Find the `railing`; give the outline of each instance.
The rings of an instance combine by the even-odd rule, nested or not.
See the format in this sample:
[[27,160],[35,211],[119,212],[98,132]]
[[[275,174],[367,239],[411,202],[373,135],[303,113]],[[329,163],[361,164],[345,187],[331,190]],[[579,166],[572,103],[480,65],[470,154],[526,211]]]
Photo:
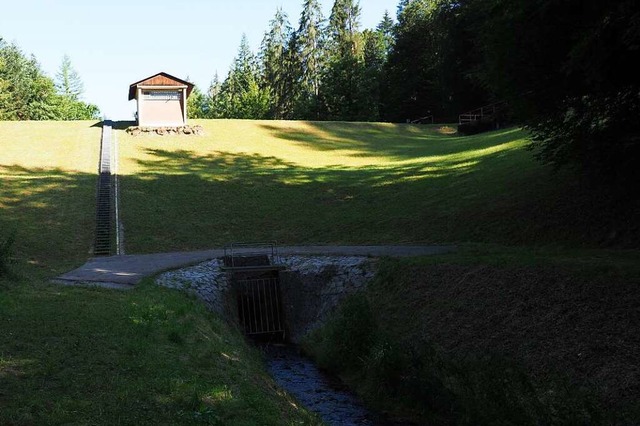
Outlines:
[[224,252],[225,266],[234,268],[237,267],[245,267],[243,260],[248,258],[267,257],[270,265],[278,265],[281,263],[277,247],[277,243],[275,242],[249,243],[232,243],[224,247]]
[[497,114],[503,110],[506,104],[505,102],[500,102],[482,107],[459,115],[459,124],[474,122],[489,118],[490,119],[494,118]]
[[414,124],[429,122],[432,124],[434,123],[434,116],[432,115],[428,115],[424,117],[423,117],[413,120],[409,123]]

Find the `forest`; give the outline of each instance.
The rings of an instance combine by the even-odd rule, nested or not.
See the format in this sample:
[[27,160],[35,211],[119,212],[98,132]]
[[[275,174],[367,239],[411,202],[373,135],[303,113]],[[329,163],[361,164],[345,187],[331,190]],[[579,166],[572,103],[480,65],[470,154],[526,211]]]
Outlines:
[[59,70],[54,79],[46,75],[42,70],[37,60],[33,55],[29,57],[24,54],[16,43],[9,44],[0,37],[0,120],[74,120],[97,119],[101,116],[98,106],[82,101],[83,85],[78,73],[74,69],[68,56],[64,56]]
[[395,19],[387,12],[374,29],[360,29],[360,8],[358,0],[335,0],[329,18],[322,17],[319,0],[303,0],[303,9],[296,25],[292,25],[285,11],[278,9],[265,32],[259,52],[252,53],[244,36],[227,76],[222,80],[216,75],[207,91],[195,90],[190,100],[190,116],[201,118],[286,119],[403,122],[425,119],[437,122],[456,122],[459,114],[497,101],[508,106],[508,121],[527,127],[531,135],[531,146],[540,160],[551,165],[576,167],[592,180],[605,181],[627,188],[640,177],[635,163],[640,153],[640,84],[637,77],[640,48],[640,4],[634,0],[609,1],[599,0],[400,0]]
[[[607,1],[603,0],[400,0],[394,16],[387,12],[375,28],[363,29],[360,24],[361,7],[359,0],[334,0],[329,17],[323,16],[320,0],[303,0],[301,16],[293,24],[285,11],[278,8],[269,23],[258,52],[253,52],[245,36],[226,76],[213,75],[209,88],[195,88],[189,101],[190,118],[272,119],[400,122],[419,121],[455,123],[461,113],[496,102],[507,106],[508,121],[528,128],[532,147],[540,160],[558,166],[574,166],[595,179],[628,182],[640,178],[635,162],[640,152],[640,84],[637,77],[640,48],[640,3],[634,0]],[[27,58],[16,45],[0,41],[0,120],[28,120],[97,118],[98,108],[81,100],[81,81],[66,57],[54,81],[42,73],[35,57]]]

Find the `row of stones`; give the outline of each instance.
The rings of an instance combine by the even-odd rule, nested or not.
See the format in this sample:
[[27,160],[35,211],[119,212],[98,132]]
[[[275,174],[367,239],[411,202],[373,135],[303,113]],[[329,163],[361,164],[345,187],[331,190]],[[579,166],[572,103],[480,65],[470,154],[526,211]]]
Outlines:
[[191,135],[203,135],[204,133],[202,126],[198,125],[193,126],[185,125],[186,126],[170,127],[153,127],[131,126],[126,129],[126,132],[131,135],[136,136],[143,134],[147,134],[154,133],[161,136],[166,135],[176,134]]

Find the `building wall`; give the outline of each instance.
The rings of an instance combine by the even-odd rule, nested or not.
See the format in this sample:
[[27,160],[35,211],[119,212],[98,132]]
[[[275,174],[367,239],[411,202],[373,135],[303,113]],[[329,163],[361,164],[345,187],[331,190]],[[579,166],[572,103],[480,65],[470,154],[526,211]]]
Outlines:
[[149,96],[147,92],[154,92],[155,94],[175,92],[173,91],[143,90],[141,99],[139,99],[139,126],[181,126],[185,124],[183,118],[183,110],[182,91],[174,91],[179,94],[176,99],[167,99],[162,96]]

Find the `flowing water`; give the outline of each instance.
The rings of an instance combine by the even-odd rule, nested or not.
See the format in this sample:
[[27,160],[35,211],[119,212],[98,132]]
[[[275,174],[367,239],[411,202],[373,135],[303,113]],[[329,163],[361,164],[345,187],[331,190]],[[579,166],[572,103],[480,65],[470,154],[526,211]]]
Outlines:
[[362,426],[394,426],[409,425],[406,423],[392,422],[366,409],[361,401],[343,386],[338,379],[333,378],[319,370],[313,362],[299,353],[295,346],[277,344],[263,346],[269,372],[279,386],[292,395],[309,410],[318,414],[326,424],[345,426],[353,425]]

